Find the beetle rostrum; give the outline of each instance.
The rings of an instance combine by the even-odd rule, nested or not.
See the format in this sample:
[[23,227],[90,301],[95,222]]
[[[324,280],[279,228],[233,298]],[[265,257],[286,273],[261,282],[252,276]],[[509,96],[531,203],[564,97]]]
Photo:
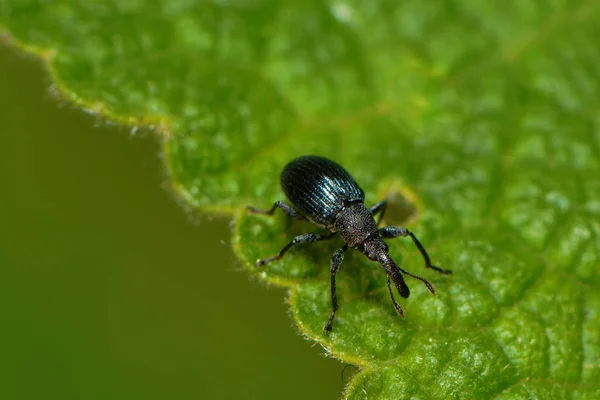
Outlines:
[[249,212],[272,215],[278,207],[289,217],[300,220],[307,220],[327,230],[327,234],[308,233],[296,237],[276,255],[256,262],[257,267],[262,267],[273,261],[281,259],[289,249],[296,245],[328,240],[339,234],[345,242],[344,246],[334,252],[330,262],[332,311],[324,328],[326,332],[331,331],[338,305],[336,290],[336,275],[343,261],[345,251],[349,248],[356,248],[371,260],[380,263],[387,275],[387,285],[391,300],[398,314],[404,318],[404,312],[394,297],[391,285],[392,281],[401,297],[408,298],[410,291],[402,275],[410,276],[423,282],[431,293],[435,295],[434,287],[426,280],[399,267],[390,256],[388,245],[382,240],[400,237],[410,237],[423,257],[426,268],[431,268],[443,274],[448,274],[452,272],[432,265],[428,253],[414,234],[405,228],[396,226],[378,227],[385,213],[387,202],[382,200],[368,209],[364,203],[364,192],[349,173],[337,163],[324,157],[308,155],[293,160],[284,167],[280,177],[281,187],[292,205],[277,200],[269,210],[263,210],[248,206]]

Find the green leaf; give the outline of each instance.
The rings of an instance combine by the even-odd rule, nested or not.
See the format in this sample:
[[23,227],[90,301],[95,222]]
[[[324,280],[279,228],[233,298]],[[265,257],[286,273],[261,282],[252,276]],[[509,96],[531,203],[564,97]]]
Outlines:
[[[164,135],[164,155],[174,190],[192,207],[235,214],[234,249],[250,273],[267,282],[289,286],[289,302],[300,332],[322,344],[332,356],[358,365],[362,370],[351,382],[345,396],[350,399],[545,398],[591,399],[600,396],[600,146],[600,74],[597,38],[600,34],[600,5],[598,1],[514,1],[507,3],[408,0],[288,1],[67,1],[54,4],[31,0],[0,0],[0,24],[17,44],[46,58],[59,93],[87,110],[133,127],[149,126]],[[283,197],[278,187],[278,173],[288,160],[302,154],[323,154],[342,163],[365,189],[369,205],[385,197],[395,198],[388,224],[406,223],[419,236],[437,265],[454,270],[450,277],[422,270],[422,260],[409,242],[389,241],[391,255],[406,270],[422,275],[436,286],[438,296],[432,297],[420,282],[409,279],[412,295],[401,302],[407,319],[397,318],[388,297],[384,270],[356,252],[348,252],[338,278],[340,308],[331,335],[321,330],[330,312],[328,259],[340,242],[325,242],[292,250],[283,260],[256,270],[254,260],[276,254],[294,235],[317,229],[311,225],[245,213],[246,203],[265,208]]]

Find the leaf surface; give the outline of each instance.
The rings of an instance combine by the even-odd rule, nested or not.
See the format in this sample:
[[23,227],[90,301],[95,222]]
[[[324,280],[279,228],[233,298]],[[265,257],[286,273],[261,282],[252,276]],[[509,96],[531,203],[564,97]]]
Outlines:
[[[487,2],[367,0],[331,1],[78,1],[0,0],[0,26],[8,39],[46,58],[58,92],[88,111],[133,127],[150,126],[163,135],[164,156],[173,188],[191,208],[235,214],[234,249],[250,273],[265,281],[290,287],[289,303],[300,331],[323,345],[335,357],[359,365],[362,371],[353,378],[345,396],[350,399],[547,398],[591,399],[600,396],[600,113],[600,72],[597,39],[600,35],[600,4],[593,0]],[[366,192],[368,205],[387,197],[395,198],[386,223],[406,225],[418,235],[437,265],[454,270],[450,277],[423,270],[417,250],[400,239],[389,241],[392,256],[405,269],[432,281],[438,294],[433,298],[419,281],[409,280],[412,296],[401,302],[407,319],[398,319],[389,300],[384,270],[356,252],[348,251],[338,277],[340,309],[331,335],[321,331],[330,311],[328,260],[340,242],[326,242],[291,250],[284,259],[258,271],[254,260],[276,254],[295,235],[317,229],[309,224],[247,214],[242,208],[247,204],[267,208],[283,196],[278,187],[278,173],[289,160],[301,154],[321,154],[336,160],[350,171]]]

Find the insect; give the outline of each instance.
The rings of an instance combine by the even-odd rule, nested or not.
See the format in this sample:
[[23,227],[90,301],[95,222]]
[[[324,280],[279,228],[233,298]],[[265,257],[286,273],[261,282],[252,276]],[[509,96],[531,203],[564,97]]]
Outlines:
[[[312,243],[330,239],[339,234],[345,242],[344,246],[334,252],[330,262],[332,311],[324,328],[326,332],[331,331],[338,306],[336,290],[336,276],[344,259],[344,254],[348,248],[356,248],[370,259],[381,264],[387,275],[387,285],[391,300],[398,314],[404,318],[404,312],[395,299],[390,282],[393,282],[400,296],[407,298],[411,292],[404,279],[403,274],[422,281],[430,292],[435,295],[434,287],[425,279],[404,270],[398,266],[390,256],[388,245],[382,240],[400,237],[410,237],[421,254],[425,262],[425,267],[433,269],[443,274],[450,274],[451,270],[445,270],[433,265],[428,254],[416,236],[406,228],[394,226],[378,228],[387,207],[387,201],[380,201],[368,209],[364,203],[365,196],[364,192],[349,173],[341,166],[333,161],[319,156],[309,155],[294,159],[285,166],[279,179],[282,189],[293,206],[281,201],[276,201],[270,209],[263,210],[248,206],[249,212],[272,215],[278,207],[289,217],[299,220],[307,220],[329,231],[326,235],[311,233],[297,236],[276,255],[256,262],[256,267],[262,267],[275,260],[279,260],[295,245]],[[377,214],[379,218],[375,221]]]

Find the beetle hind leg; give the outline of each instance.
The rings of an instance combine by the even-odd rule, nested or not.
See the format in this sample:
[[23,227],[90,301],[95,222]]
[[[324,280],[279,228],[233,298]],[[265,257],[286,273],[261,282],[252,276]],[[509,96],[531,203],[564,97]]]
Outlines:
[[281,259],[285,255],[289,249],[298,244],[302,244],[313,243],[318,241],[329,240],[338,232],[334,232],[324,236],[312,233],[297,236],[281,250],[277,255],[270,257],[266,259],[261,259],[257,260],[256,265],[257,267],[261,267],[273,261]]
[[270,209],[266,210],[256,208],[250,205],[246,206],[247,210],[252,213],[257,214],[273,215],[276,209],[279,208],[289,217],[299,220],[307,220],[306,217],[300,214],[290,205],[282,201],[276,201]]

